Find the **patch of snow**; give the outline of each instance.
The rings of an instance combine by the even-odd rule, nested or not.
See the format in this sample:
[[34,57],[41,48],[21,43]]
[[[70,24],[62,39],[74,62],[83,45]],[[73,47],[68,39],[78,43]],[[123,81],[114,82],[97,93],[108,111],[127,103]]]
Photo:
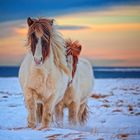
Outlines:
[[68,112],[65,108],[64,115],[64,125],[61,129],[54,125],[49,129],[40,131],[34,130],[27,128],[27,124],[26,120],[27,116],[27,112],[25,107],[24,100],[21,89],[19,83],[18,78],[0,78],[0,140],[37,140],[42,139],[40,140],[53,139],[67,139],[65,140],[74,139],[86,139],[90,140],[97,139],[103,139],[107,140],[111,139],[115,140],[126,139],[131,140],[131,139],[135,140],[139,140],[140,134],[140,91],[140,79],[95,79],[95,86],[93,92],[93,96],[88,100],[89,112],[89,118],[87,122],[84,126],[69,126],[67,120]]

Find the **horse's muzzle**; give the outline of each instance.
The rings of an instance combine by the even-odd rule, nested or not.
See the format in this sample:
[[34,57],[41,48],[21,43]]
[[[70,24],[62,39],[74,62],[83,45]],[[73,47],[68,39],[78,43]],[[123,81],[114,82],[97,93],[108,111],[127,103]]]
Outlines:
[[44,62],[43,61],[42,57],[39,59],[35,57],[34,56],[34,61],[36,65],[40,65]]

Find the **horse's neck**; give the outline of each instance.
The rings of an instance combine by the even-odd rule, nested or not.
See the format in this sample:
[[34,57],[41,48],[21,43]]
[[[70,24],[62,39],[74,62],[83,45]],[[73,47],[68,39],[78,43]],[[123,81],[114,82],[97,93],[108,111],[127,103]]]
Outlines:
[[48,75],[49,72],[49,74],[53,72],[54,68],[55,68],[54,59],[52,48],[51,46],[50,48],[50,54],[49,55],[44,62],[44,64],[42,66],[42,70],[46,71]]

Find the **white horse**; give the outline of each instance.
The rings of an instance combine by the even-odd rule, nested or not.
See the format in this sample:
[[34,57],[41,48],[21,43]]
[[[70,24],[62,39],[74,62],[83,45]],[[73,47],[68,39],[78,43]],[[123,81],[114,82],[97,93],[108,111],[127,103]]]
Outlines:
[[[25,57],[21,65],[19,72],[19,77],[20,83],[24,93],[25,101],[28,112],[28,127],[33,128],[35,128],[37,123],[41,118],[41,123],[42,125],[40,129],[46,128],[49,127],[56,104],[58,104],[62,99],[66,90],[68,83],[69,75],[69,71],[67,67],[67,64],[65,54],[65,42],[59,33],[54,29],[53,24],[53,20],[45,19],[34,19],[28,18],[27,22],[29,26],[28,35],[28,45],[29,43],[31,49],[29,51]],[[43,110],[39,110],[42,108],[43,106]],[[80,88],[77,89],[80,90]]]
[[[81,58],[79,58],[76,68],[75,73],[73,77],[71,77],[71,85],[70,83],[65,93],[65,95],[62,101],[57,104],[56,108],[56,112],[57,118],[56,118],[60,123],[60,125],[62,125],[63,115],[63,108],[66,107],[68,108],[69,114],[69,120],[70,124],[76,124],[78,123],[83,124],[87,121],[88,115],[88,108],[87,101],[90,96],[91,96],[94,82],[93,80],[94,80],[93,72],[91,64],[85,59]],[[73,65],[75,61],[75,57],[72,57],[77,53],[79,56],[78,52],[79,54],[81,50],[81,46],[76,40],[75,42],[69,41],[66,43],[68,47],[75,48],[71,51],[73,51],[71,54],[68,52],[70,55],[66,56],[68,57],[68,64],[71,74],[72,76],[73,74]],[[78,59],[77,57],[76,59]]]

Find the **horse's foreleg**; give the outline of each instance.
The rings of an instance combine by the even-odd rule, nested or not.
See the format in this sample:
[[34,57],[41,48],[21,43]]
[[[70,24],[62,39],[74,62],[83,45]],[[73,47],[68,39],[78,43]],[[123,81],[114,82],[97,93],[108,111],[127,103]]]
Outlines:
[[44,103],[43,108],[42,121],[42,125],[40,129],[48,128],[50,124],[50,123],[52,120],[52,114],[54,110],[55,105],[54,107],[55,101],[53,96],[52,96]]
[[43,110],[42,123],[42,125],[40,129],[47,128],[49,127],[50,123],[52,120],[52,113],[50,109],[50,106],[47,102],[45,105],[44,103]]
[[55,115],[56,121],[59,126],[63,126],[63,114],[64,116],[63,112],[64,104],[63,100],[61,101],[56,105],[55,110]]
[[41,123],[43,111],[43,105],[40,103],[37,104],[36,112],[36,116],[38,123]]
[[35,125],[36,121],[35,108],[36,108],[35,105],[35,100],[34,99],[32,90],[28,89],[27,89],[25,93],[25,100],[28,111],[28,127],[33,128],[35,128],[36,123]]

